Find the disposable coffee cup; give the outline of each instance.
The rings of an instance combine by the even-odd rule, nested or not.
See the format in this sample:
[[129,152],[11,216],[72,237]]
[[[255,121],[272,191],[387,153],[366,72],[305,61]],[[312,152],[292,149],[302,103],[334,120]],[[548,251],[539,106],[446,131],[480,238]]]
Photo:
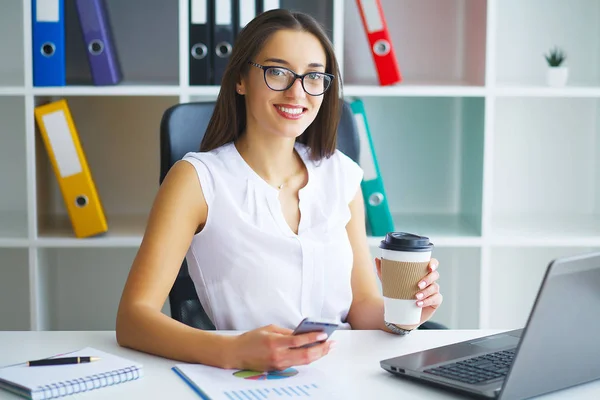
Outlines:
[[384,315],[385,321],[399,325],[416,325],[420,323],[422,310],[417,304],[416,294],[421,290],[417,284],[429,273],[428,266],[432,256],[433,245],[427,237],[404,232],[389,232],[380,244],[381,254],[381,278],[385,308]]

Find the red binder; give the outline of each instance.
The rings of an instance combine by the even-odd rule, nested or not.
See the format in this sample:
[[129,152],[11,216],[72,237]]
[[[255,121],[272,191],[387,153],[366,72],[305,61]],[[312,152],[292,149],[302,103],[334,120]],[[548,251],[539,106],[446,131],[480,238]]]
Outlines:
[[390,37],[380,0],[356,0],[361,19],[371,48],[371,52],[376,66],[379,82],[382,86],[395,84],[402,81],[402,77]]

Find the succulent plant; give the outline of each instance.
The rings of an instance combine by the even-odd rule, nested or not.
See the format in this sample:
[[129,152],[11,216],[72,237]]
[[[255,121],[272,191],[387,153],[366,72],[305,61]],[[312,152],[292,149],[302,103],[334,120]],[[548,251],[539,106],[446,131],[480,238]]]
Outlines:
[[544,55],[550,67],[558,67],[565,61],[566,57],[566,55],[563,50],[555,46],[553,50],[552,48],[549,53]]

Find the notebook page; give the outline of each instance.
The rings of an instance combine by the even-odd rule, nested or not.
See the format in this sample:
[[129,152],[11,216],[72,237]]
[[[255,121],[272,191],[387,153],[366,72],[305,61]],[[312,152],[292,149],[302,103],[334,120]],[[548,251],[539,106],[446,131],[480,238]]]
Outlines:
[[[86,377],[131,368],[141,368],[142,365],[115,355],[104,352],[87,346],[86,348],[73,352],[56,356],[54,357],[81,356],[89,356],[100,357],[100,360],[88,363],[68,365],[44,366],[29,367],[26,363],[0,368],[0,379],[13,384],[17,384],[33,391],[38,387],[68,381],[73,381],[77,379],[85,379]],[[142,370],[138,371],[132,371],[127,373],[128,378],[135,378],[134,374],[142,376]],[[93,382],[87,383],[88,387],[93,388]]]

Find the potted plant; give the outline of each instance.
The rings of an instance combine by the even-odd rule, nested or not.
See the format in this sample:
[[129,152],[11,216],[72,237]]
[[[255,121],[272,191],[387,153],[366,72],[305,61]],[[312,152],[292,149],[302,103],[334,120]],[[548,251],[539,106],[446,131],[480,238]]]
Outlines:
[[562,49],[556,47],[550,50],[548,54],[545,54],[545,58],[547,62],[549,67],[547,71],[547,85],[554,87],[561,87],[565,86],[568,79],[568,68],[563,64],[566,59],[566,55]]

